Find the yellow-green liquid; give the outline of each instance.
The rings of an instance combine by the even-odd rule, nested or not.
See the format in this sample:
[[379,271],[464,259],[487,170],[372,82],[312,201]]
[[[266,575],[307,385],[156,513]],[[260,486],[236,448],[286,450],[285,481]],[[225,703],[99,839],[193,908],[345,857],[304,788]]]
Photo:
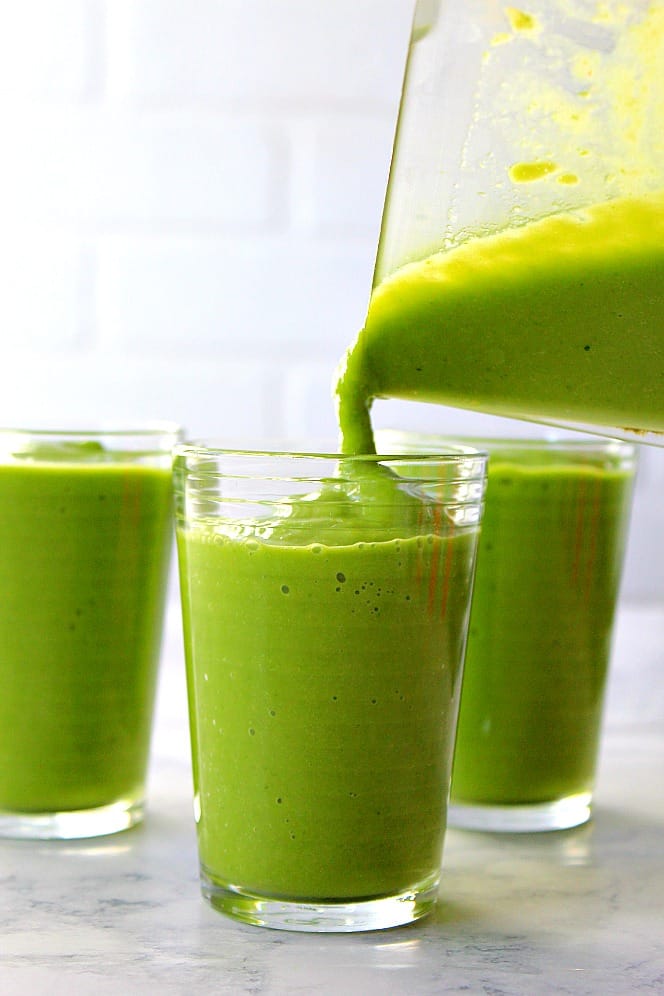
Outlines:
[[485,237],[473,238],[454,249],[437,253],[394,272],[374,289],[364,327],[346,355],[336,389],[344,452],[374,452],[369,410],[375,397],[391,397],[444,404],[529,419],[664,432],[664,193],[645,198],[615,200],[577,212],[557,215]]
[[606,677],[630,501],[632,471],[597,455],[565,455],[564,450],[498,446],[494,452],[490,452],[488,489],[477,562],[452,784],[452,801],[482,805],[524,805],[550,802],[593,790]]
[[88,809],[142,797],[147,760],[170,543],[172,490],[170,469],[117,462],[95,462],[91,462],[24,460],[0,467],[0,810],[36,814]]
[[[218,886],[236,886],[263,896],[317,900],[366,899],[392,895],[438,881],[477,531],[473,526],[436,536],[424,505],[411,498],[386,535],[385,523],[366,521],[367,499],[363,503],[323,503],[323,519],[315,513],[318,502],[295,502],[294,521],[284,520],[270,538],[224,536],[224,521],[178,527],[195,790],[197,794],[199,851],[205,875]],[[377,519],[396,513],[396,487],[388,487]]]

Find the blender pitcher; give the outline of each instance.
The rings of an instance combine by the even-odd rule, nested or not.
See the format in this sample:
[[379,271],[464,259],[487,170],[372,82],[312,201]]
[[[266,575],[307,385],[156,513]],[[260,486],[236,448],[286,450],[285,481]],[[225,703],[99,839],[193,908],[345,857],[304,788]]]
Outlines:
[[376,396],[434,402],[664,444],[664,3],[644,0],[532,0],[522,9],[491,0],[418,0],[415,13],[369,309],[365,327],[346,356],[338,394],[363,392],[366,410]]

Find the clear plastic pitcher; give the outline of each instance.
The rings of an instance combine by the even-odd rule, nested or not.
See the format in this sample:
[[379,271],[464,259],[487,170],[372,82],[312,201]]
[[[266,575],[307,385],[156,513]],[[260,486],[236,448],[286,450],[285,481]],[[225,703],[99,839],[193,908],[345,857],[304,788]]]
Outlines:
[[533,0],[522,10],[489,0],[418,0],[416,10],[375,277],[377,283],[401,265],[455,245],[474,235],[487,234],[560,212],[582,208],[615,198],[661,193],[664,183],[664,59],[663,38],[664,4],[644,1],[598,3],[593,0]]
[[362,390],[369,405],[373,397],[400,397],[603,431],[664,444],[664,172],[664,3],[644,0],[531,0],[523,10],[490,0],[418,0],[414,21],[367,324],[347,356],[339,393]]

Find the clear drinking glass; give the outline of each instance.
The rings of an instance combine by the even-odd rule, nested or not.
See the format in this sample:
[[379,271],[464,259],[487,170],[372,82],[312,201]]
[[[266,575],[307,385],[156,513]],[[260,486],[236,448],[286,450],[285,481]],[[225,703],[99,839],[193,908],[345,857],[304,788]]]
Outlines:
[[664,444],[662,324],[664,320],[664,100],[664,3],[656,1],[589,3],[584,0],[532,0],[524,10],[483,0],[419,0],[416,9],[366,329],[360,338],[371,396],[431,401],[560,425],[591,427],[611,435]]
[[[482,830],[507,831],[557,830],[577,825],[589,820],[599,745],[604,695],[631,500],[635,463],[634,447],[622,442],[583,437],[574,439],[492,439],[473,442],[489,452],[488,486],[477,564],[452,782],[449,826]],[[444,444],[440,437],[386,432],[381,444],[410,452],[434,450]]]
[[96,836],[126,829],[142,819],[154,696],[172,533],[172,449],[179,436],[178,429],[167,423],[129,429],[66,431],[0,429],[0,758],[0,837],[69,838]]
[[175,460],[177,535],[183,608],[197,828],[203,894],[214,907],[244,922],[301,931],[350,931],[385,928],[415,920],[431,910],[437,895],[470,595],[485,479],[485,455],[448,444],[441,454],[419,457],[340,457],[334,454],[228,451],[209,444],[180,445]]

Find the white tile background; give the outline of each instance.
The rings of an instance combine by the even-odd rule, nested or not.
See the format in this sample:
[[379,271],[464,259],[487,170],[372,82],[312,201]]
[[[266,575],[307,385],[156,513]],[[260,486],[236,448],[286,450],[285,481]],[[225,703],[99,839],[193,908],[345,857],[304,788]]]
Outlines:
[[[20,0],[0,0],[0,424],[87,421],[105,419],[174,418],[195,435],[222,435],[243,443],[268,435],[334,437],[335,425],[330,389],[335,365],[363,319],[370,286],[413,0]],[[644,448],[628,551],[623,597],[657,602],[664,599],[664,451]],[[377,409],[381,423],[455,432],[507,431],[499,420],[392,402]]]

